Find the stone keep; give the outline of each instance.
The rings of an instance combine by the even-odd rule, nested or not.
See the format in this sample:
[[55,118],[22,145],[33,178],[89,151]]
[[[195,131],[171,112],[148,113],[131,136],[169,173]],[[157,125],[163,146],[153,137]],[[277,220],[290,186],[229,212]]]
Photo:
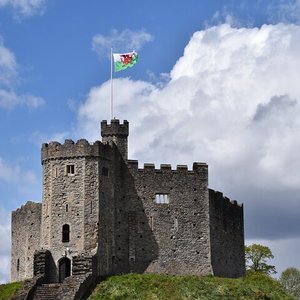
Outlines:
[[12,241],[11,280],[15,281],[30,278],[42,272],[48,282],[62,282],[66,277],[73,276],[85,270],[82,266],[82,257],[87,258],[91,269],[97,276],[133,272],[140,273],[193,274],[197,275],[212,274],[217,276],[234,277],[243,276],[245,272],[244,247],[243,206],[208,188],[208,166],[204,163],[194,163],[192,171],[186,165],[178,165],[175,171],[167,164],[163,164],[156,170],[154,164],[146,164],[139,170],[137,160],[128,160],[128,143],[129,125],[126,120],[121,125],[119,120],[113,119],[109,125],[106,120],[101,122],[102,142],[98,141],[92,144],[83,139],[76,141],[66,140],[64,144],[53,142],[42,146],[41,160],[43,168],[43,197],[42,204],[29,202],[12,213]]

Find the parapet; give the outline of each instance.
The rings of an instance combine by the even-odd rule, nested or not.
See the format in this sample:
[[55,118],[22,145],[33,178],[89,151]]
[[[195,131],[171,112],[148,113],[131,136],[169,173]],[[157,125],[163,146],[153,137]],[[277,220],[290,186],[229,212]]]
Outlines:
[[223,193],[221,192],[210,189],[209,190],[209,198],[214,201],[217,202],[221,205],[222,204],[233,207],[243,208],[243,204],[241,203],[239,203],[235,200],[231,200],[227,197],[223,196]]
[[193,166],[193,170],[189,170],[187,165],[177,165],[175,170],[171,168],[173,167],[169,164],[161,164],[159,169],[155,169],[155,164],[151,163],[146,163],[144,164],[144,168],[138,168],[138,161],[136,160],[129,160],[128,159],[127,164],[130,170],[134,170],[139,172],[141,173],[145,172],[150,173],[148,172],[159,173],[169,173],[176,174],[174,173],[200,175],[200,177],[208,178],[208,165],[205,163],[194,163]]
[[47,160],[52,159],[64,158],[81,157],[105,157],[108,151],[110,151],[110,147],[98,141],[92,144],[90,144],[87,140],[83,139],[78,140],[76,143],[68,138],[63,144],[55,141],[48,144],[44,143],[42,146],[41,155],[42,163]]
[[124,137],[128,137],[129,133],[129,122],[126,120],[124,120],[123,124],[120,124],[120,121],[117,119],[113,119],[112,121],[111,119],[111,124],[107,124],[107,121],[105,120],[104,119],[101,123],[101,135],[102,137],[113,136]]

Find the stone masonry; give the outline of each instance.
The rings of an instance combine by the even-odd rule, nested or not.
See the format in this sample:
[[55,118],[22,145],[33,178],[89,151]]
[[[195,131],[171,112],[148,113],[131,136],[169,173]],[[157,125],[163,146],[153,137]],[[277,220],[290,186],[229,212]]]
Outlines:
[[43,274],[44,281],[49,283],[64,282],[66,277],[82,276],[86,273],[96,277],[131,272],[143,273],[186,274],[202,275],[207,274],[228,277],[239,277],[245,274],[244,247],[243,206],[235,201],[231,201],[220,193],[208,188],[208,166],[204,163],[194,163],[191,171],[184,165],[179,165],[173,170],[170,165],[162,164],[158,170],[153,164],[145,164],[143,169],[138,169],[138,161],[128,159],[128,143],[129,125],[127,121],[122,124],[114,118],[109,125],[106,120],[101,122],[102,142],[98,141],[92,144],[83,139],[77,141],[67,140],[62,144],[55,142],[43,144],[41,160],[43,168],[43,199],[41,204],[29,202],[12,213],[12,244],[11,281],[21,280]]

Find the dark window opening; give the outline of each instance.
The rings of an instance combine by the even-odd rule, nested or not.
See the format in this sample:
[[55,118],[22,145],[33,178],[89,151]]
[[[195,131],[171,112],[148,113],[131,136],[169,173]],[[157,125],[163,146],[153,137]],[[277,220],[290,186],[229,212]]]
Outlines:
[[68,212],[69,208],[67,203],[66,206],[66,212]]
[[109,175],[109,171],[108,168],[104,167],[102,169],[102,175],[104,176],[108,176]]
[[72,163],[72,165],[67,165],[66,168],[67,175],[71,175],[75,174],[75,167]]
[[64,224],[62,228],[62,242],[69,242],[70,240],[70,226],[68,224]]
[[17,259],[17,272],[19,272],[20,268],[20,259]]

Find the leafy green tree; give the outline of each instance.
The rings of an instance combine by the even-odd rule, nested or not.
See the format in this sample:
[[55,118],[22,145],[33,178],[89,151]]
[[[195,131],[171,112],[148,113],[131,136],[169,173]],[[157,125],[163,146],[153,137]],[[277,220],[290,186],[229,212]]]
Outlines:
[[283,271],[280,277],[280,281],[281,283],[286,289],[289,293],[299,298],[300,298],[300,271],[296,268],[290,267]]
[[260,272],[268,275],[277,273],[274,265],[268,265],[267,261],[274,258],[272,252],[269,247],[258,244],[253,244],[249,246],[245,246],[245,250],[246,266],[248,272]]

